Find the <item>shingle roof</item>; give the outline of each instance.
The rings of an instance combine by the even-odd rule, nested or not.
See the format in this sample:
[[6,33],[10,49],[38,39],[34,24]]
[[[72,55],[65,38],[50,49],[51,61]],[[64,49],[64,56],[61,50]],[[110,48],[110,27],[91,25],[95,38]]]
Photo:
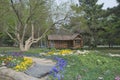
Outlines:
[[48,40],[72,40],[80,34],[67,35],[59,35],[55,34],[53,35],[48,35]]

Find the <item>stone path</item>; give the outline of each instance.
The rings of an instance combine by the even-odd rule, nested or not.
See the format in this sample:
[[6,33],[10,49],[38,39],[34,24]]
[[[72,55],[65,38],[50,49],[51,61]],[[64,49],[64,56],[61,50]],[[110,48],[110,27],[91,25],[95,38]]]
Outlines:
[[46,65],[36,64],[24,72],[27,73],[25,74],[35,77],[40,78],[46,76],[48,74],[49,74],[50,71],[53,66]]
[[11,80],[46,80],[47,78],[46,74],[48,73],[55,64],[56,63],[52,61],[47,59],[43,59],[32,57],[32,58],[34,62],[33,67],[32,65],[29,69],[24,72],[16,72],[16,71],[6,67],[0,67],[0,75],[3,75],[8,76],[14,79]]
[[33,61],[35,62],[34,65],[24,72],[27,73],[25,74],[35,77],[40,78],[46,76],[48,74],[49,74],[50,71],[55,64],[55,63],[50,60],[44,59],[42,59],[36,58],[34,56]]

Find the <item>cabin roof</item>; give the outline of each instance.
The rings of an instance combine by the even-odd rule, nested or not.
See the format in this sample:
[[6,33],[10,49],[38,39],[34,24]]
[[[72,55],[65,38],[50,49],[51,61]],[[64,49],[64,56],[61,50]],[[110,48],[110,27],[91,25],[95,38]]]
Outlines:
[[79,34],[66,35],[62,35],[55,34],[51,35],[48,35],[48,40],[72,40],[76,38]]

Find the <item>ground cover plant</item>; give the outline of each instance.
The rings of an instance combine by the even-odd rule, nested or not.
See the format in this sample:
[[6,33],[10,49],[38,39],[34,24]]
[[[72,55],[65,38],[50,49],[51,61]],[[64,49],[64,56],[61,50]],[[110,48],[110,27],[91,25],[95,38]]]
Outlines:
[[17,71],[25,71],[28,67],[32,65],[33,62],[31,58],[25,57],[21,54],[23,53],[17,52],[15,52],[10,55],[1,55],[0,58],[0,66],[5,66],[13,69]]
[[[62,58],[67,61],[67,66],[65,67],[64,74],[64,79],[62,80],[77,80],[78,76],[80,79],[81,80],[101,80],[99,79],[104,80],[120,80],[120,58],[118,57],[112,57],[101,54],[103,55],[101,55],[99,51],[90,51],[89,54],[85,54],[79,55],[74,53],[70,55],[63,55],[65,56],[58,54],[60,55],[56,55],[58,56]],[[51,54],[51,56],[52,58],[52,55],[55,56],[54,54]]]
[[[89,55],[84,55],[78,56],[74,55],[70,56],[71,55],[67,56],[64,56],[64,58],[68,61],[68,65],[66,69],[66,73],[65,77],[66,76],[65,80],[70,79],[68,80],[72,80],[76,79],[77,76],[80,75],[82,80],[96,80],[100,78],[100,77],[104,79],[105,80],[114,80],[114,78],[118,75],[120,75],[120,62],[117,60],[111,59],[113,58],[104,57],[99,55],[93,54],[87,54]],[[70,77],[71,75],[71,79]]]

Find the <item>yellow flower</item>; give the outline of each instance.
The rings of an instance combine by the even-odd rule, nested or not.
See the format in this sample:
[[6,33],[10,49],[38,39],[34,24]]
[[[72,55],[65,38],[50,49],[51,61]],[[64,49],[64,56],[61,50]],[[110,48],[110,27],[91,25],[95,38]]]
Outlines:
[[54,51],[51,51],[47,53],[47,55],[51,55],[55,53]]
[[62,55],[71,54],[73,52],[70,50],[62,50],[58,53]]
[[32,65],[33,62],[31,58],[25,57],[24,58],[23,62],[22,62],[14,68],[16,71],[21,71],[25,70],[31,65]]

